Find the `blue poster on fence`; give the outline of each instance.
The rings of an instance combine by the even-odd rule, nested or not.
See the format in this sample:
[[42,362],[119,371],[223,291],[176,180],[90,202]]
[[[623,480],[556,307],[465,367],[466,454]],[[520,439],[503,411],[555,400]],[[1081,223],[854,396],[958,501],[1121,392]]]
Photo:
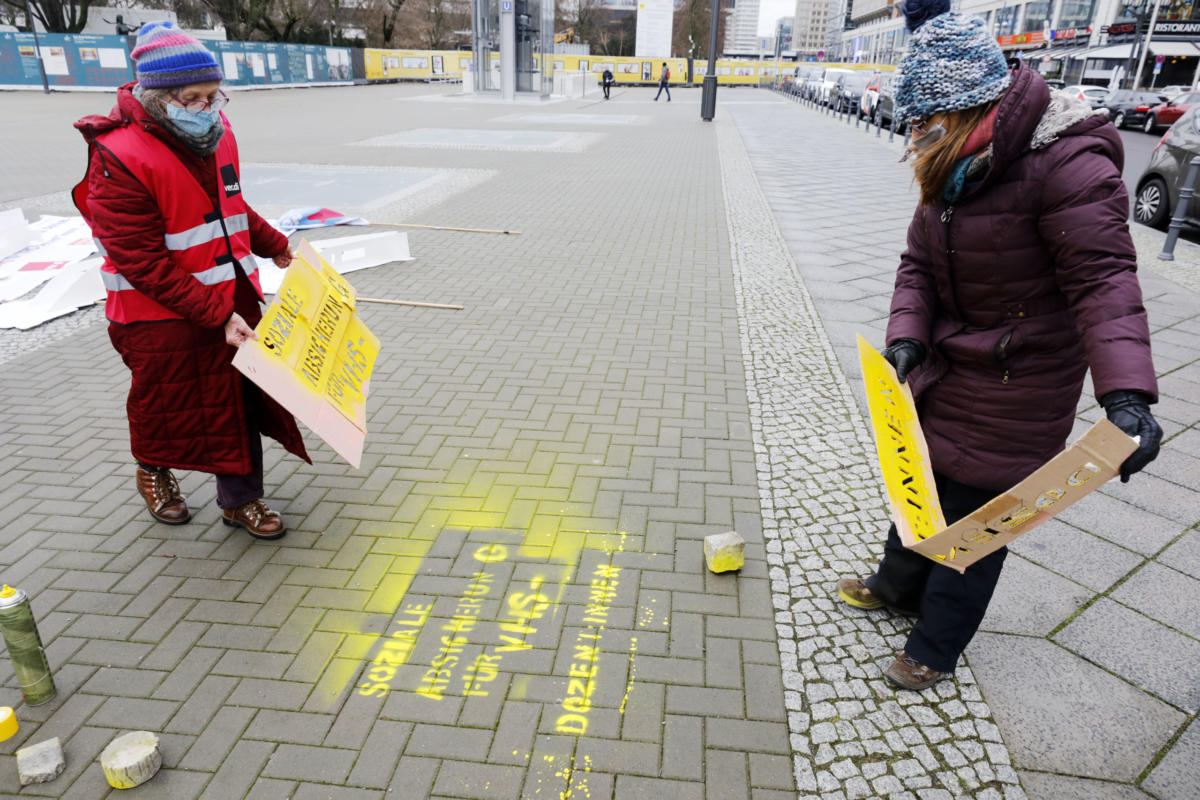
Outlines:
[[325,83],[347,81],[351,80],[349,48],[334,48],[312,45],[208,40],[203,43],[215,54],[222,68],[227,83],[240,86]]
[[[41,60],[49,86],[67,88],[114,88],[134,78],[132,65],[128,57],[126,37],[111,35],[54,34],[38,34]],[[41,86],[42,80],[38,65],[38,48],[31,33],[1,32],[0,37],[0,86],[18,87],[29,86]]]

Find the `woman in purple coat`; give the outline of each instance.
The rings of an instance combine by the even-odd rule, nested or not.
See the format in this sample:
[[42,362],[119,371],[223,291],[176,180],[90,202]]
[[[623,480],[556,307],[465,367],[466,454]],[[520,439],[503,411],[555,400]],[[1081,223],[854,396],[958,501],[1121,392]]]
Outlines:
[[[913,124],[912,156],[920,197],[897,274],[884,354],[914,391],[947,524],[962,518],[1042,465],[1065,447],[1089,367],[1095,394],[1111,421],[1141,444],[1120,468],[1123,482],[1156,457],[1162,434],[1148,407],[1158,399],[1147,320],[1136,275],[1136,253],[1127,227],[1128,199],[1121,175],[1124,154],[1114,127],[1086,103],[1050,89],[1039,75],[1022,65],[1011,71],[981,18],[950,12],[947,0],[910,0],[905,10],[913,39],[899,70],[896,113]],[[1007,551],[996,551],[958,574],[904,548],[893,525],[877,573],[867,578],[844,578],[836,585],[840,599],[860,609],[888,606],[920,615],[906,644],[884,675],[899,687],[921,691],[952,670],[984,617]]]

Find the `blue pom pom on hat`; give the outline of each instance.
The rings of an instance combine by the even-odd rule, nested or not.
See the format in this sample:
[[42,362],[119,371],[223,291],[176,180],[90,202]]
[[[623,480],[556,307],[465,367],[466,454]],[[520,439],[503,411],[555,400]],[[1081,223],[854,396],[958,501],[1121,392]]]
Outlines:
[[934,114],[961,110],[985,104],[999,97],[1009,86],[1011,79],[1003,53],[988,31],[985,21],[978,17],[949,11],[949,0],[907,0],[903,9],[909,30],[914,31],[908,52],[899,66],[895,99],[897,117],[906,120],[926,119]]
[[195,38],[181,31],[171,21],[150,22],[141,27],[138,34],[136,46],[130,55],[134,62],[138,83],[145,88],[170,88],[223,80],[223,74],[214,54]]

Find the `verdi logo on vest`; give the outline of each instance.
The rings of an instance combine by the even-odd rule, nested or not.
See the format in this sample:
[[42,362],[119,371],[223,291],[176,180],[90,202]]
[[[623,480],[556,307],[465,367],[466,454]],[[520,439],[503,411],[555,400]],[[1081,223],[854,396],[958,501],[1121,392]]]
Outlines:
[[234,165],[230,164],[225,164],[220,168],[220,173],[226,196],[231,197],[241,192],[240,182]]

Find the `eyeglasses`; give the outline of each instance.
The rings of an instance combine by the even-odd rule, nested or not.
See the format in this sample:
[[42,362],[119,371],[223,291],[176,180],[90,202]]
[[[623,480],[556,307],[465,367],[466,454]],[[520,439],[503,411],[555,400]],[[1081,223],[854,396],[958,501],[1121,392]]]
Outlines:
[[228,104],[229,100],[228,96],[222,91],[218,90],[216,96],[211,99],[198,99],[184,102],[175,92],[168,95],[186,111],[190,113],[195,114],[210,110],[213,111],[218,111],[223,108]]

